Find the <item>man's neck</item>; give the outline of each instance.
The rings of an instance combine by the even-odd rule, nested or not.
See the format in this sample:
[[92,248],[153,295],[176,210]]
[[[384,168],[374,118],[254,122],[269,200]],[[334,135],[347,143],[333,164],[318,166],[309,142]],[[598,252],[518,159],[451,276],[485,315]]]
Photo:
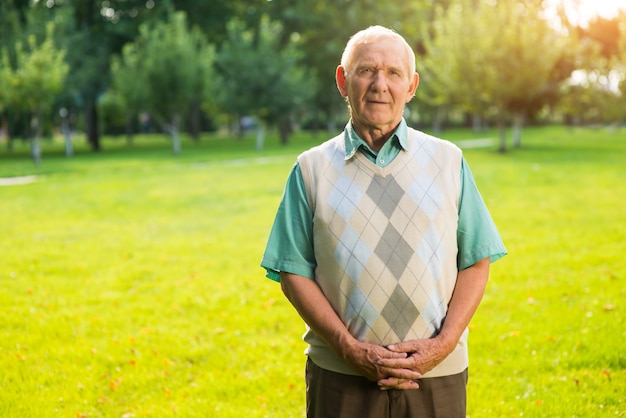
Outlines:
[[370,148],[375,152],[379,152],[383,146],[392,136],[398,127],[399,123],[394,126],[392,130],[386,129],[382,129],[377,127],[371,126],[360,126],[354,123],[353,119],[352,124],[353,128],[358,136],[369,145]]

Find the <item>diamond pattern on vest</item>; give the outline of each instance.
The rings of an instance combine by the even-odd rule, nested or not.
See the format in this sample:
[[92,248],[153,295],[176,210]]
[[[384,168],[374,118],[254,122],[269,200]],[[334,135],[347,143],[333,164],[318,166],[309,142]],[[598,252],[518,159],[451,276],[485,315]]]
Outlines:
[[340,175],[336,182],[335,186],[328,198],[328,203],[334,208],[344,221],[348,221],[352,216],[359,202],[361,201],[363,193],[356,185],[343,175]]
[[410,259],[414,252],[414,251],[402,236],[394,227],[392,224],[388,224],[374,252],[385,264],[389,270],[396,279],[399,279],[407,267],[407,263]]
[[[440,307],[444,303],[430,280],[422,281],[424,274],[435,273],[438,264],[437,247],[441,239],[433,227],[421,232],[415,223],[416,217],[425,216],[430,219],[436,214],[441,195],[434,180],[423,172],[416,176],[409,175],[410,182],[401,187],[394,175],[382,176],[378,175],[362,176],[356,181],[344,172],[339,173],[325,202],[336,212],[328,227],[338,238],[333,257],[344,273],[338,284],[346,305],[344,316],[352,333],[358,336],[373,335],[380,341],[400,341],[406,338],[426,338],[432,335],[443,318]],[[418,272],[412,270],[414,257],[418,257],[426,270]],[[419,306],[425,311],[421,315]]]
[[360,288],[355,288],[351,294],[346,313],[347,318],[352,318],[348,326],[356,335],[366,335],[374,327],[376,318],[378,317],[378,312],[374,306],[370,302]]
[[413,148],[384,173],[365,167],[369,162],[357,159],[344,162],[341,150],[323,152],[331,164],[314,166],[324,191],[317,200],[319,210],[316,229],[322,239],[317,243],[316,258],[332,261],[318,265],[319,282],[332,304],[355,337],[361,340],[384,345],[413,338],[429,338],[436,334],[446,315],[446,300],[438,287],[438,282],[444,273],[442,263],[451,264],[445,248],[451,244],[449,225],[441,212],[450,210],[449,201],[442,188],[449,185],[449,177],[441,176],[440,151],[437,146],[415,143]]
[[394,176],[388,176],[384,177],[378,176],[374,176],[371,183],[366,192],[388,218],[389,218],[397,206],[404,193],[402,189],[395,180]]
[[400,340],[404,340],[409,331],[412,327],[415,321],[419,316],[419,312],[410,298],[400,285],[397,285],[381,313],[384,319],[390,324],[392,324],[392,329]]
[[[368,260],[371,254],[371,251],[367,245],[362,241],[357,233],[353,229],[348,226],[344,231],[335,251],[335,260],[339,261],[343,260],[345,270],[349,278],[355,283],[358,281],[365,267],[362,261],[363,259]],[[359,258],[355,257],[357,253],[361,256]]]

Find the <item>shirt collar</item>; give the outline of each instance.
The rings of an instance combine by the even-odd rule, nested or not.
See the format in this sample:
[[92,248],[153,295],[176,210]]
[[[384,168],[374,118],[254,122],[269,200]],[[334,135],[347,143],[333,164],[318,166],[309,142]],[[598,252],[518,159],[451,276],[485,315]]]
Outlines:
[[[350,160],[361,146],[368,150],[375,155],[375,154],[363,139],[360,138],[355,131],[351,121],[346,126],[344,131],[345,147],[345,160]],[[404,150],[408,150],[408,130],[406,122],[404,118],[402,118],[400,123],[393,134],[389,139],[385,145],[390,142],[393,144],[397,143],[400,148]]]

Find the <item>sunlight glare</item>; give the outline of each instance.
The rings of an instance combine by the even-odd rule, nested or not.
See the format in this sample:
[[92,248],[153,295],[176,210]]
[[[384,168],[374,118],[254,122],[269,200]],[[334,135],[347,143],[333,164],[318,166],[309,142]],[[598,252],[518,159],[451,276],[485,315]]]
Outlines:
[[584,25],[597,16],[609,19],[617,16],[621,11],[626,13],[626,0],[552,0],[545,2],[550,6],[563,5],[569,18],[574,23]]

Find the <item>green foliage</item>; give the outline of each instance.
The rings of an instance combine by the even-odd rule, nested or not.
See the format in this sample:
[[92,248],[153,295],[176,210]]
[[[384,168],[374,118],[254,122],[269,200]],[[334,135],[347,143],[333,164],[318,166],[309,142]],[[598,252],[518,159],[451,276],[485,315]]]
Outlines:
[[[269,138],[265,153],[254,152],[254,140],[206,137],[199,143],[185,142],[193,150],[174,160],[161,137],[138,137],[133,149],[106,138],[106,153],[92,155],[83,144],[71,161],[64,158],[61,144],[46,144],[46,162],[37,169],[29,163],[18,143],[12,156],[0,152],[0,175],[36,175],[33,183],[0,187],[0,217],[5,220],[0,238],[0,370],[0,415],[9,418],[57,416],[134,417],[303,417],[304,402],[302,322],[274,283],[264,278],[259,262],[288,172],[298,152],[325,139],[297,135],[288,147],[279,147],[277,138]],[[491,149],[467,149],[464,153],[511,254],[493,265],[486,296],[470,328],[469,417],[588,417],[623,416],[626,412],[625,308],[626,240],[622,206],[626,148],[622,132],[557,128],[528,129],[525,148],[502,155]],[[443,135],[456,141],[473,137],[470,131],[453,131]]]
[[21,111],[31,116],[32,140],[32,154],[35,164],[40,163],[41,155],[39,142],[42,126],[42,119],[45,113],[50,111],[56,97],[60,93],[69,70],[69,66],[64,61],[65,51],[57,48],[53,41],[54,23],[48,23],[46,27],[46,33],[44,41],[38,41],[35,35],[29,35],[26,46],[20,42],[15,47],[15,66],[11,66],[9,54],[5,52],[0,58],[2,63],[0,70],[0,110],[10,107],[12,111]]
[[53,40],[54,26],[51,22],[47,27],[46,39],[39,43],[35,36],[31,35],[28,39],[26,45],[20,42],[15,46],[16,65],[12,68],[8,53],[3,54],[0,70],[0,103],[19,109],[25,110],[34,113],[38,113],[49,108],[52,104],[57,94],[62,90],[64,82],[69,70],[68,65],[64,62],[65,51],[56,47]]
[[260,21],[257,30],[246,28],[242,20],[234,19],[227,25],[227,38],[222,45],[216,63],[219,74],[219,84],[221,88],[216,92],[221,108],[232,114],[240,116],[254,115],[270,125],[290,117],[293,112],[303,108],[308,101],[315,87],[310,75],[300,64],[302,53],[296,38],[290,39],[285,45],[281,45],[282,27],[278,22],[272,22],[266,17]]
[[213,55],[212,49],[204,42],[196,30],[188,31],[185,13],[174,13],[170,22],[162,23],[158,22],[154,25],[143,25],[140,29],[140,35],[134,43],[127,45],[124,49],[121,61],[116,61],[113,68],[121,93],[128,95],[128,101],[136,111],[149,110],[164,121],[171,121],[174,115],[183,112],[197,95],[203,98],[208,90],[211,74]]
[[535,113],[542,108],[530,107],[538,96],[548,88],[550,74],[565,50],[561,41],[545,19],[541,17],[542,9],[532,2],[498,2],[493,5],[463,0],[446,9],[438,8],[437,18],[429,33],[426,27],[425,50],[418,69],[424,73],[424,82],[428,101],[434,105],[449,104],[456,105],[467,111],[485,114],[506,111]]
[[171,15],[170,20],[166,22],[158,22],[153,25],[141,25],[139,36],[136,41],[125,46],[121,58],[113,60],[112,69],[118,94],[124,97],[130,110],[135,112],[148,111],[163,125],[164,129],[172,135],[174,143],[174,152],[178,153],[177,137],[182,117],[187,111],[193,101],[209,101],[212,89],[213,49],[206,41],[197,29],[188,30],[185,15],[182,11]]

